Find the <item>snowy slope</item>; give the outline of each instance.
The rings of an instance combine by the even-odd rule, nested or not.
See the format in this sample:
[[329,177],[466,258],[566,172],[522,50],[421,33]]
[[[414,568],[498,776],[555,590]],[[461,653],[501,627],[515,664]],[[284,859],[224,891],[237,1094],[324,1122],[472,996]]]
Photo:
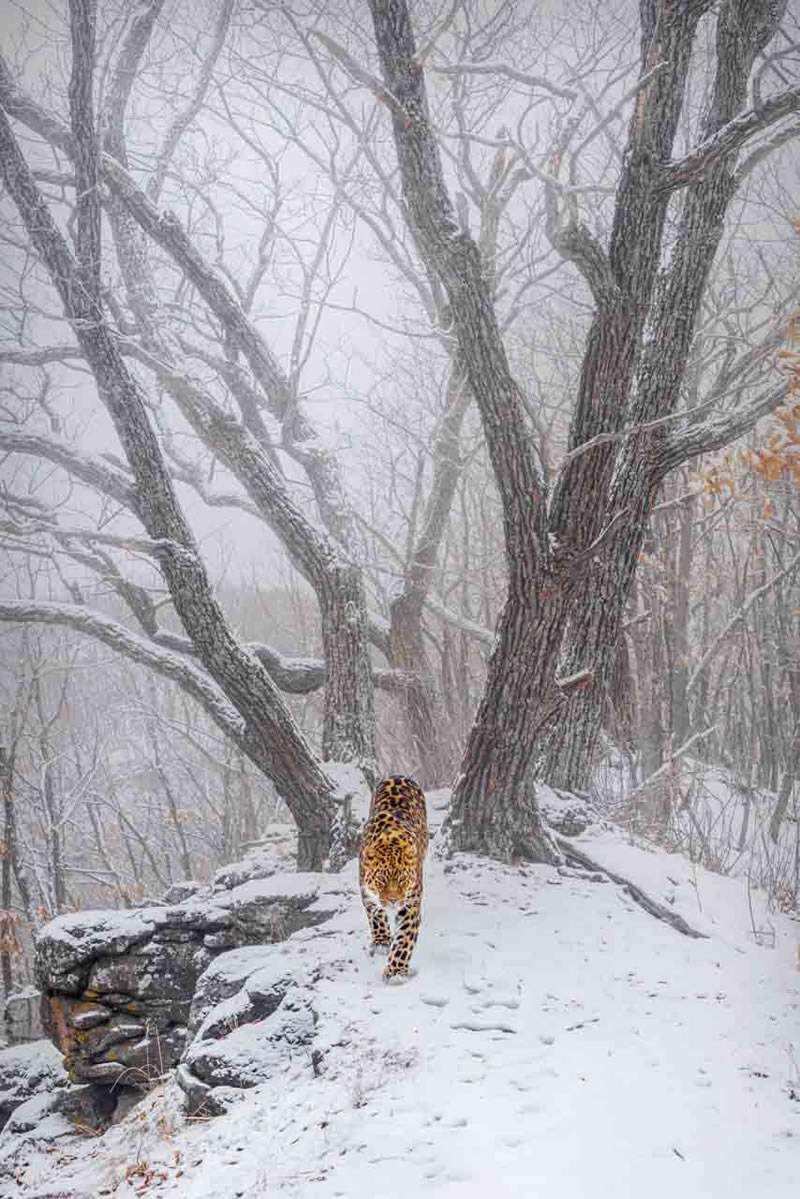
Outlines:
[[10,1194],[29,1197],[169,1196],[184,1199],[229,1199],[270,1195],[316,1199],[521,1196],[633,1199],[777,1199],[800,1194],[800,974],[796,968],[800,923],[767,913],[743,881],[712,875],[677,857],[627,844],[619,833],[607,831],[580,840],[587,852],[638,883],[710,936],[692,941],[643,912],[616,886],[543,867],[510,868],[471,859],[429,863],[417,975],[404,986],[384,986],[381,959],[366,956],[366,928],[355,888],[355,864],[348,868],[353,898],[331,923],[299,932],[288,943],[264,950],[266,962],[281,954],[319,975],[311,1001],[318,1013],[316,1077],[306,1049],[276,1078],[250,1091],[226,1116],[186,1123],[172,1082],[156,1092],[107,1135],[33,1159]]

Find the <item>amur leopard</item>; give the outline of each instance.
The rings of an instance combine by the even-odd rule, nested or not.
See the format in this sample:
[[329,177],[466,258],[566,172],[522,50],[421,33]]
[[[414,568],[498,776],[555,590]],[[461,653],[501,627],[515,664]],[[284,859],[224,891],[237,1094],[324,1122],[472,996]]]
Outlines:
[[383,973],[385,980],[402,979],[409,974],[409,965],[419,931],[423,885],[423,866],[428,840],[427,814],[423,792],[413,780],[402,776],[385,779],[376,789],[362,834],[360,854],[360,884],[362,898],[370,925],[372,951],[388,947],[388,961]]

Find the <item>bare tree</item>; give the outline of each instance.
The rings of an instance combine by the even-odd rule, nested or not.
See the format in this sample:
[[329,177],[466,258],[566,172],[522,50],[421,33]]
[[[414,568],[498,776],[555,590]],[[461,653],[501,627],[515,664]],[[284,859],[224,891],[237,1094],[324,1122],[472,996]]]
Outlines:
[[[23,89],[6,64],[0,65],[0,169],[21,223],[4,236],[15,274],[12,336],[2,355],[14,382],[0,443],[13,469],[2,536],[12,558],[47,560],[59,585],[1,603],[0,620],[54,625],[94,639],[181,688],[247,760],[274,782],[300,827],[300,865],[318,867],[329,853],[335,814],[345,814],[355,768],[369,782],[376,766],[374,687],[386,712],[404,711],[406,733],[392,742],[430,785],[449,780],[457,735],[468,732],[448,829],[452,847],[551,860],[555,852],[537,814],[536,780],[585,789],[603,725],[615,736],[624,667],[624,626],[655,593],[646,569],[633,589],[646,537],[667,535],[655,509],[682,493],[673,471],[750,430],[786,393],[770,371],[793,289],[781,275],[760,298],[724,281],[752,260],[754,277],[769,283],[770,257],[749,246],[742,213],[757,211],[765,163],[796,135],[800,92],[785,74],[792,53],[772,56],[773,38],[791,42],[784,3],[642,1],[639,60],[613,34],[615,16],[601,11],[565,67],[548,39],[514,4],[414,5],[395,0],[371,0],[374,40],[350,7],[219,4],[189,72],[178,77],[150,51],[166,20],[161,0],[122,15],[73,0],[65,30],[71,45],[68,125]],[[253,521],[274,536],[317,602],[320,650],[302,659],[235,628],[231,609],[213,586],[189,515],[197,503]],[[413,455],[393,441],[376,454],[392,516],[362,504],[365,472],[350,480],[358,454],[312,425],[306,391],[335,392],[321,330],[340,318],[373,332],[368,377],[381,430],[391,428],[384,371],[407,409],[410,376],[391,366],[418,346],[419,373],[443,381],[413,397],[421,416]],[[652,604],[636,665],[657,674],[691,653],[689,597],[678,581],[692,547],[692,501],[685,501],[675,570],[677,609]],[[58,398],[73,384],[96,389],[114,430],[116,452],[88,453]],[[671,725],[695,735],[687,666],[669,694],[654,685],[664,728],[651,727],[652,773],[673,751]],[[158,777],[181,874],[195,862],[156,730],[147,767]],[[118,802],[114,807],[137,873],[167,876],[174,856],[141,867],[147,839]],[[343,301],[348,266],[379,255],[393,302],[354,282]],[[300,697],[322,692],[322,730],[298,724]],[[156,93],[174,115],[143,141]],[[57,294],[73,340],[61,344],[51,298]],[[268,342],[262,330],[286,301],[293,311]]]
[[[424,69],[405,0],[371,0],[386,106],[390,113],[410,225],[427,268],[445,287],[469,382],[479,408],[504,512],[509,588],[483,701],[469,740],[453,802],[449,833],[455,846],[515,856],[551,857],[535,808],[535,774],[572,787],[585,785],[617,650],[621,622],[649,515],[662,480],[676,465],[745,431],[786,394],[781,386],[766,389],[727,416],[672,429],[700,304],[734,192],[751,164],[736,165],[742,147],[800,108],[800,88],[782,89],[750,110],[744,107],[753,64],[777,30],[786,5],[729,2],[720,8],[712,95],[694,148],[676,161],[672,157],[697,30],[710,4],[641,4],[641,65],[606,249],[578,216],[575,195],[554,176],[548,182],[550,238],[584,275],[595,305],[570,432],[569,452],[553,485],[548,489],[534,449],[519,386],[511,373],[477,246],[455,219],[429,114]],[[673,238],[667,236],[667,213],[673,193],[685,188]],[[669,249],[670,261],[659,275],[662,253]],[[555,156],[556,171],[567,149],[564,145]],[[558,681],[563,652],[566,675]]]
[[[151,232],[160,227],[162,247],[177,246],[181,262],[229,321],[227,338],[243,338],[270,394],[282,391],[274,359],[222,282],[203,262],[175,223],[161,222],[149,199],[135,187],[117,161],[99,154],[93,99],[95,16],[93,3],[71,4],[72,70],[70,88],[70,130],[37,112],[34,123],[72,156],[76,175],[74,255],[58,227],[13,134],[7,113],[32,115],[6,75],[0,126],[0,156],[4,181],[33,246],[46,265],[125,453],[130,477],[117,475],[114,491],[143,525],[174,606],[203,670],[202,680],[194,666],[134,638],[116,637],[116,645],[140,660],[147,658],[186,680],[228,734],[276,783],[300,827],[299,865],[319,867],[330,847],[334,782],[323,770],[290,715],[272,679],[260,662],[237,642],[212,591],[192,533],[182,511],[141,387],[126,365],[103,308],[100,281],[101,243],[101,175],[123,180],[124,199]],[[365,611],[358,572],[348,565],[341,550],[315,533],[291,500],[266,451],[246,424],[235,424],[184,379],[172,378],[186,417],[207,429],[233,473],[247,471],[247,485],[288,535],[329,606],[323,609],[323,626],[329,634],[327,665],[329,700],[328,750],[355,756],[369,773],[371,758],[371,680],[366,677]],[[34,605],[5,612],[15,620],[78,620],[89,633],[113,641],[115,633],[87,611],[47,612]],[[129,262],[129,293],[144,277],[133,279]],[[70,466],[81,476],[81,464],[70,458]],[[25,449],[25,445],[11,440],[6,448]],[[281,395],[285,408],[292,407],[291,396]],[[363,712],[356,693],[367,696]],[[51,446],[43,443],[36,447],[44,455]],[[97,483],[96,471],[83,476]]]

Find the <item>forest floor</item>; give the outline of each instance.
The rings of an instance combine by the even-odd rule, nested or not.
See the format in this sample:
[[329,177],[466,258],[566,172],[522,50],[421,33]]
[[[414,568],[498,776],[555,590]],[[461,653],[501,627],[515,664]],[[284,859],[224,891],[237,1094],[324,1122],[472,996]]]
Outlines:
[[160,1087],[110,1132],[32,1160],[16,1195],[56,1198],[149,1195],[185,1199],[252,1199],[263,1196],[358,1199],[528,1197],[646,1199],[796,1199],[800,1185],[800,923],[768,911],[763,893],[749,890],[746,880],[721,877],[606,828],[577,839],[584,851],[679,912],[708,938],[690,939],[646,913],[616,884],[542,866],[514,868],[468,858],[428,863],[422,932],[414,961],[417,973],[405,986],[383,985],[381,958],[369,958],[354,863],[348,868],[353,897],[332,920],[271,949],[314,968],[318,1074],[312,1070],[307,1049],[284,1073],[249,1091],[225,1116],[186,1122],[172,1082]]

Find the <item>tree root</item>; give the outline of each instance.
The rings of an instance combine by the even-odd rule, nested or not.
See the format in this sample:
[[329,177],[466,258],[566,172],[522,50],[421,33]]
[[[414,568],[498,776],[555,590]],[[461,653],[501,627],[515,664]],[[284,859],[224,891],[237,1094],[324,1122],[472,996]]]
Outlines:
[[670,925],[683,935],[694,938],[707,938],[707,934],[696,929],[677,913],[654,900],[639,887],[628,879],[599,864],[575,846],[565,836],[554,834],[554,840],[565,856],[567,863],[601,874],[623,889],[628,896],[652,916]]

